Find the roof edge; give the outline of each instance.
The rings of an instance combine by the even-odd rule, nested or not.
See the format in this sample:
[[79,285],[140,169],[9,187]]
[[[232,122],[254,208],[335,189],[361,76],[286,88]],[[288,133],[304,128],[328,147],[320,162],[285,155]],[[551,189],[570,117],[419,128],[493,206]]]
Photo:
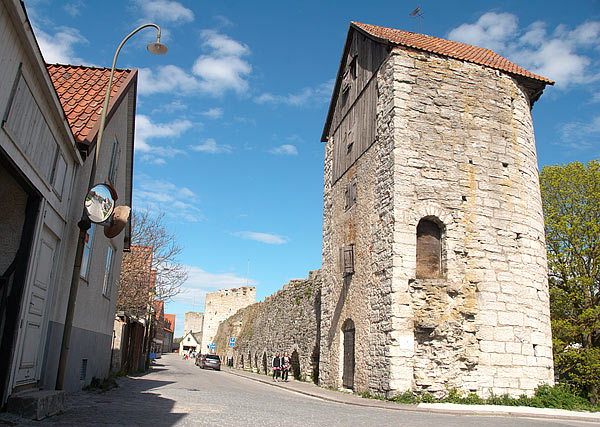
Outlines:
[[[134,68],[130,70],[125,69],[121,71],[130,71],[123,85],[120,87],[118,92],[112,98],[112,100],[109,104],[108,110],[106,114],[106,121],[105,126],[109,122],[112,117],[128,92],[133,83],[137,81],[138,70]],[[100,127],[100,120],[98,120],[85,138],[82,143],[84,149],[89,153],[96,143],[98,134]]]

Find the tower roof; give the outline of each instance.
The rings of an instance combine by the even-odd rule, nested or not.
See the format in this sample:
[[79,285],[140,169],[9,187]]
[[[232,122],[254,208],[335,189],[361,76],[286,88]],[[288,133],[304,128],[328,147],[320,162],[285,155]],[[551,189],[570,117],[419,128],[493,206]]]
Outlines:
[[367,34],[392,44],[404,46],[474,63],[543,82],[547,84],[554,85],[553,81],[530,72],[516,64],[501,56],[491,50],[479,47],[427,35],[414,33],[396,29],[388,28],[356,22],[351,22],[351,27],[358,29]]

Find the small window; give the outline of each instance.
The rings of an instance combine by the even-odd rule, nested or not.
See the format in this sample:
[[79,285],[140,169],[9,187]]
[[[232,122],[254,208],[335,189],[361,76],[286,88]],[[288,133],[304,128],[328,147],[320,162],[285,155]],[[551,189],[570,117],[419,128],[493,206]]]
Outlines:
[[67,169],[67,164],[63,154],[59,147],[57,145],[56,149],[51,176],[51,182],[53,189],[59,198],[61,198],[63,192]]
[[439,278],[442,274],[442,231],[440,226],[435,222],[429,219],[422,219],[417,226],[417,240],[416,263],[416,278]]
[[346,184],[344,192],[345,196],[345,209],[348,210],[356,203],[357,197],[357,189],[356,176],[350,182]]
[[108,178],[110,182],[114,185],[116,185],[117,174],[120,155],[120,150],[118,141],[115,136],[113,143],[111,157],[111,161],[110,165]]
[[343,271],[345,277],[354,273],[354,245],[350,245],[343,248]]
[[80,372],[80,381],[85,381],[87,376],[87,371],[88,359],[82,359],[81,363]]
[[112,245],[109,245],[108,248],[106,262],[104,278],[102,293],[104,296],[109,297],[111,292],[113,279],[113,267],[114,249]]
[[91,224],[91,227],[87,230],[84,249],[83,254],[82,262],[80,272],[80,277],[87,280],[88,276],[89,267],[93,238],[95,228],[95,224]]
[[349,72],[352,79],[352,80],[356,79],[357,75],[357,56],[354,56],[350,62],[349,67]]

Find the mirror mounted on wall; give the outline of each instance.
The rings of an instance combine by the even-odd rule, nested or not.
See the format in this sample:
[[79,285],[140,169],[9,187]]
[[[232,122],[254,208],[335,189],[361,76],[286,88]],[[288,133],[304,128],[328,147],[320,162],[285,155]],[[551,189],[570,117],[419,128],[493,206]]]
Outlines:
[[107,184],[98,184],[90,189],[85,199],[85,212],[89,219],[93,223],[100,224],[109,220],[114,210],[117,197],[115,190]]

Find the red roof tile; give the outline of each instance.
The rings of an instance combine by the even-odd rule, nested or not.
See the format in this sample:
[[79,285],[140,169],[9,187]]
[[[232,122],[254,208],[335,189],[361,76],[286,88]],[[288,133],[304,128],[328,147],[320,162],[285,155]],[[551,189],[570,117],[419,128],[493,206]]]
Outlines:
[[413,33],[405,31],[355,22],[351,22],[352,26],[378,38],[386,40],[391,43],[429,52],[486,66],[518,75],[541,81],[547,84],[554,84],[554,82],[544,77],[534,74],[515,64],[503,57],[488,49],[426,35]]
[[[47,68],[58,95],[75,138],[78,143],[87,143],[86,140],[91,131],[100,119],[104,98],[110,75],[110,69],[104,68],[57,64],[47,64]],[[115,96],[122,91],[132,70],[121,70],[117,69],[114,74],[111,90],[111,101],[114,102]]]

